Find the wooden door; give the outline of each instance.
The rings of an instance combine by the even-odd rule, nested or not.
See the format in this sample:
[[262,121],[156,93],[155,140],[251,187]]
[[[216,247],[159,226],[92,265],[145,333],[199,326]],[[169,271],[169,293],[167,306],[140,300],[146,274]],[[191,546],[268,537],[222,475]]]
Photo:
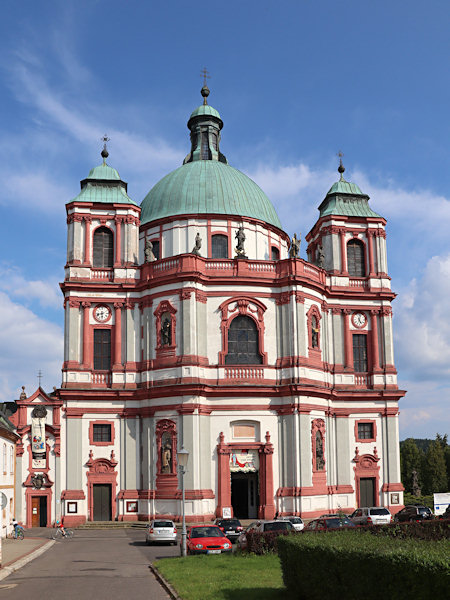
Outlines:
[[38,496],[33,496],[32,499],[32,527],[40,527],[40,497]]
[[112,517],[111,504],[111,484],[93,484],[93,521],[110,521]]
[[375,478],[361,478],[359,483],[360,487],[360,507],[371,507],[375,505]]

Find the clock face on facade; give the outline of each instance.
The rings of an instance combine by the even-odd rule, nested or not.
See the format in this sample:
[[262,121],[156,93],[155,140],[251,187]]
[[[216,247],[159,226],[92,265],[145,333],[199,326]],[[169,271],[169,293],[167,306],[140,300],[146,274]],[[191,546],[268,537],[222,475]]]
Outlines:
[[365,326],[367,322],[367,319],[365,314],[361,312],[355,312],[357,313],[353,313],[352,318],[353,325],[358,328],[361,328]]
[[98,305],[94,310],[94,316],[97,321],[101,322],[105,322],[110,318],[111,314],[111,312],[109,308],[105,305]]

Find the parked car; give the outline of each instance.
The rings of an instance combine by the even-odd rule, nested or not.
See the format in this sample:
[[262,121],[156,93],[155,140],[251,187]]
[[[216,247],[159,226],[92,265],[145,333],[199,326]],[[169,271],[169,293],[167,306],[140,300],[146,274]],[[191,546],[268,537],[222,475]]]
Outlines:
[[388,509],[384,507],[361,507],[356,509],[350,517],[356,525],[377,525],[388,524],[392,521],[392,516]]
[[450,519],[450,505],[448,505],[445,511],[440,516],[439,514],[439,519]]
[[294,531],[294,526],[287,520],[271,520],[269,521],[258,521],[251,523],[242,534],[238,537],[237,544],[240,549],[247,549],[247,536],[248,532],[258,532],[263,533],[275,531]]
[[189,531],[187,537],[187,554],[219,554],[223,552],[232,552],[232,543],[217,526],[199,525],[201,526],[192,526]]
[[155,543],[167,543],[176,545],[177,541],[177,530],[173,521],[164,519],[155,519],[150,522],[146,529],[146,541],[147,545]]
[[255,531],[257,526],[260,524],[260,521],[256,521],[249,524],[244,531],[242,531],[238,537],[237,542],[238,549],[239,548],[243,550],[247,548],[247,533],[251,531]]
[[243,529],[243,528],[239,520],[234,518],[219,518],[214,521],[214,525],[218,526],[228,539],[235,543]]
[[324,531],[342,528],[352,528],[356,527],[352,520],[346,516],[334,515],[329,517],[315,519],[311,521],[305,526],[304,531]]
[[287,521],[291,523],[295,531],[302,531],[304,528],[304,524],[303,520],[299,517],[293,516],[287,516],[285,517],[280,517],[276,520],[283,521]]
[[434,519],[433,513],[430,508],[420,505],[407,505],[395,515],[394,520],[397,522],[401,522],[414,521],[419,522],[425,520],[430,520]]

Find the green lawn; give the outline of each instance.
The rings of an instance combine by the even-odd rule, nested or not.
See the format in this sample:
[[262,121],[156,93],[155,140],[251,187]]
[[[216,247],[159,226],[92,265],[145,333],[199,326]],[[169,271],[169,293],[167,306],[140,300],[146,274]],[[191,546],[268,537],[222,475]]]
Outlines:
[[278,600],[286,597],[286,590],[283,584],[279,559],[277,555],[271,554],[261,556],[237,554],[229,555],[208,556],[204,555],[162,559],[157,561],[153,564],[173,586],[183,600]]

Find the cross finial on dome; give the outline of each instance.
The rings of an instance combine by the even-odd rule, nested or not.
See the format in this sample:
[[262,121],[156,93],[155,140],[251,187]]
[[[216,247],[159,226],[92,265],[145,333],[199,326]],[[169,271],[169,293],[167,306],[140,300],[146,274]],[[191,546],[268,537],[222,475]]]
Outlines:
[[203,104],[207,106],[207,98],[209,95],[210,91],[207,85],[207,78],[211,78],[208,71],[207,70],[205,66],[201,72],[201,76],[203,77],[204,83],[204,84],[201,90],[201,94],[204,100],[203,99]]
[[345,168],[342,162],[342,158],[344,155],[341,150],[340,150],[337,155],[340,159],[340,163],[338,169],[339,174],[340,172],[340,181],[345,181],[343,174],[345,172]]
[[101,155],[103,159],[103,164],[106,164],[106,159],[109,155],[109,153],[106,145],[109,140],[110,142],[110,137],[109,139],[105,133],[103,137],[102,136],[102,140],[104,143],[103,148],[101,152]]

